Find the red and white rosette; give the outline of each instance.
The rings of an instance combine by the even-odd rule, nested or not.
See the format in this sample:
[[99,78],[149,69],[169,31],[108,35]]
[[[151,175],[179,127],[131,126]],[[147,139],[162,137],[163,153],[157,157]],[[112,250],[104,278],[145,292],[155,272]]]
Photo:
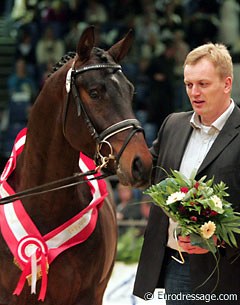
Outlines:
[[13,294],[19,295],[23,288],[27,278],[31,287],[31,293],[36,294],[36,284],[39,277],[42,277],[41,289],[39,295],[39,300],[44,300],[46,292],[47,284],[47,277],[48,261],[47,263],[48,249],[47,245],[41,237],[35,236],[29,236],[29,235],[22,238],[19,242],[17,248],[17,252],[15,257],[18,263],[22,270],[22,273],[17,286]]

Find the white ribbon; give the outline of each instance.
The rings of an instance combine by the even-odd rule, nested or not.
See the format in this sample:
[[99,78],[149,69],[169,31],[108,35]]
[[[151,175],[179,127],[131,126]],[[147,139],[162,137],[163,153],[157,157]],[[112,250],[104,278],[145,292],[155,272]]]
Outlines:
[[36,252],[35,250],[31,256],[31,294],[36,294],[36,290],[37,276],[37,265]]
[[179,245],[176,231],[176,227],[174,230],[174,237],[177,243],[177,248],[179,249],[177,249],[179,253],[181,260],[180,260],[177,258],[173,256],[170,257],[179,263],[182,264],[186,263],[185,262],[184,257],[183,257],[180,246]]

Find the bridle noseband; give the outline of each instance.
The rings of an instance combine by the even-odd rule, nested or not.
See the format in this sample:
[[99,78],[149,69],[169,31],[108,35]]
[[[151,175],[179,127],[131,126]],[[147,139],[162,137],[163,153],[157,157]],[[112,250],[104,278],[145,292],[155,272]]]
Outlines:
[[[138,120],[134,119],[126,119],[122,121],[115,123],[99,133],[96,129],[93,122],[90,119],[78,92],[76,84],[76,77],[80,74],[84,73],[91,70],[107,69],[111,69],[115,71],[119,70],[122,71],[120,65],[116,64],[105,63],[85,66],[75,70],[74,66],[75,64],[75,60],[72,66],[68,72],[66,80],[67,100],[65,107],[63,118],[63,132],[65,136],[65,128],[67,113],[69,105],[69,96],[71,92],[76,103],[77,109],[77,114],[79,118],[83,111],[85,122],[90,133],[96,142],[97,145],[96,149],[95,160],[96,164],[102,168],[106,168],[109,161],[113,159],[117,167],[121,156],[124,150],[129,142],[136,132],[144,132]],[[112,145],[107,140],[111,137],[119,133],[129,129],[131,129],[122,146],[117,156],[114,156],[113,151]],[[108,156],[103,156],[101,152],[103,145],[107,145],[110,151]]]

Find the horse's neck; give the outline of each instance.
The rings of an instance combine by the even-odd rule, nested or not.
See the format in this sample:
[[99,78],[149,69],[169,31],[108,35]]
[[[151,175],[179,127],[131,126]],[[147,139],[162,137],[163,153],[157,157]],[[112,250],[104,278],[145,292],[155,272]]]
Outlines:
[[[51,115],[52,119],[48,125],[48,120],[37,120],[33,112],[29,120],[26,143],[23,151],[19,157],[17,163],[17,167],[10,183],[14,186],[16,191],[20,191],[56,180],[71,176],[76,172],[79,172],[78,162],[79,160],[79,152],[75,151],[66,140],[63,135],[59,122]],[[81,185],[81,186],[48,193],[27,198],[23,200],[26,209],[37,225],[43,227],[42,232],[47,232],[76,214],[84,207],[91,197],[89,189],[87,185]],[[51,225],[48,224],[48,220],[51,220]]]
[[48,80],[48,81],[44,86],[32,108],[28,124],[27,138],[23,153],[19,160],[20,164],[18,170],[21,176],[21,181],[20,188],[27,188],[44,183],[68,176],[73,174],[73,171],[77,169],[78,163],[79,153],[70,146],[63,134],[61,118],[61,102],[64,98],[58,84],[64,81],[57,76]]
[[20,188],[28,188],[72,175],[78,168],[79,171],[78,165],[79,153],[73,150],[70,146],[59,133],[50,129],[46,132],[41,130],[41,134],[39,137],[39,132],[35,133],[31,130],[28,131],[26,143],[22,155],[19,159],[19,166],[22,169],[18,171],[21,175],[21,181]]

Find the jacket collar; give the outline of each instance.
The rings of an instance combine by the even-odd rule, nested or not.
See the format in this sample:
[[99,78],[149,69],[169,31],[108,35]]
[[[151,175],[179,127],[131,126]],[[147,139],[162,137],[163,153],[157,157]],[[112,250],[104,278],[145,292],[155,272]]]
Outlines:
[[216,139],[208,153],[200,167],[197,174],[200,175],[201,172],[217,158],[217,157],[228,145],[239,133],[240,129],[239,130],[240,124],[240,109],[236,106],[235,106],[233,111]]

